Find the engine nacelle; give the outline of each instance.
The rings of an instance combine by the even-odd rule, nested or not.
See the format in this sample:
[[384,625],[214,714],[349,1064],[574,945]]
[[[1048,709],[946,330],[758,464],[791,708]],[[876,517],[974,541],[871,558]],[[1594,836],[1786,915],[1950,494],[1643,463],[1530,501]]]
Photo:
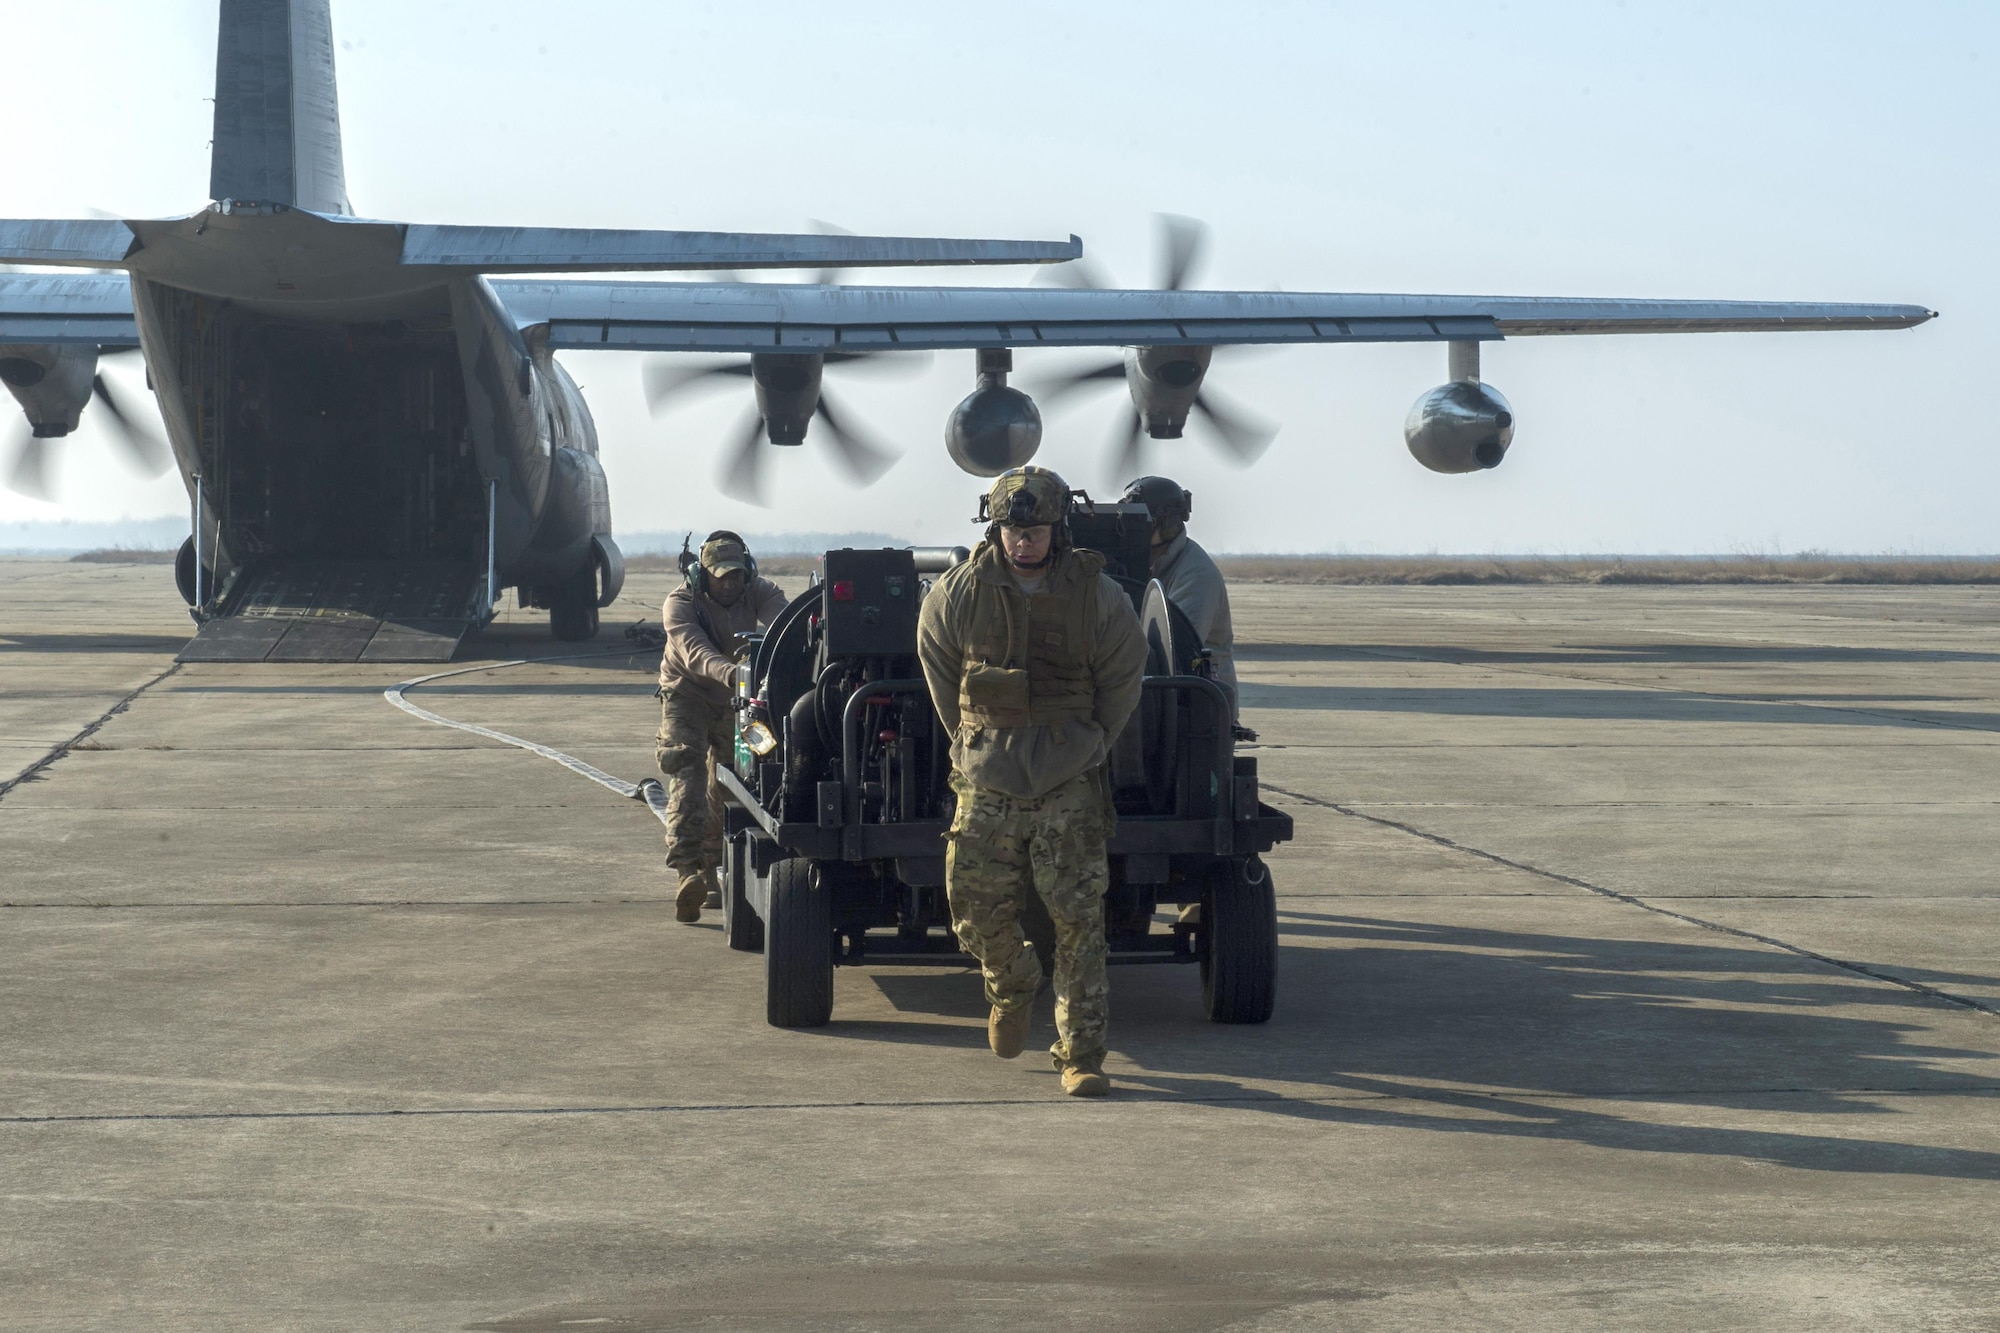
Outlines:
[[954,408],[946,423],[945,440],[950,457],[965,473],[990,478],[1031,461],[1039,448],[1043,429],[1039,409],[1028,395],[1005,384],[1012,365],[1011,349],[980,349],[976,355],[978,388]]
[[758,410],[765,420],[768,439],[773,445],[799,445],[804,442],[809,424],[818,407],[824,362],[820,354],[774,353],[756,353],[751,356],[752,377]]
[[1183,436],[1186,419],[1198,395],[1214,351],[1212,346],[1136,346],[1125,350],[1126,381],[1130,396],[1148,436],[1155,439],[1177,439]]
[[1405,436],[1410,453],[1429,470],[1442,473],[1469,473],[1496,467],[1502,462],[1513,437],[1514,418],[1506,399],[1489,385],[1473,380],[1458,380],[1432,389],[1417,400],[1406,417]]
[[98,357],[96,345],[0,345],[0,383],[4,383],[23,409],[36,437],[51,438],[67,436],[77,427],[81,412],[91,398]]

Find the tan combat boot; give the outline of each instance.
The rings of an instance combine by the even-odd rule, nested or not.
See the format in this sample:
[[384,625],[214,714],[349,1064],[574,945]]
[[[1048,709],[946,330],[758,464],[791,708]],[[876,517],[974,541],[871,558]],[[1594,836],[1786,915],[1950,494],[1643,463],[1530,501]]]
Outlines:
[[1111,1091],[1111,1083],[1107,1076],[1097,1070],[1076,1066],[1065,1066],[1061,1072],[1061,1085],[1066,1094],[1075,1097],[1104,1097]]
[[713,886],[713,876],[704,870],[686,875],[682,878],[676,898],[676,921],[682,923],[695,923],[700,920],[703,907]]
[[1032,1011],[1030,1006],[1025,1004],[1011,1013],[997,1006],[992,1007],[989,1019],[989,1045],[995,1055],[1005,1059],[1014,1059],[1022,1053],[1031,1026]]

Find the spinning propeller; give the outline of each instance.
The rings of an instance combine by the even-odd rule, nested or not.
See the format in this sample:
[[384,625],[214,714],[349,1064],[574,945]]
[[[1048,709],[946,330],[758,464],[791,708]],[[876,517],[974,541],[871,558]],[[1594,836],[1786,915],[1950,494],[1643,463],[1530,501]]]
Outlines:
[[[89,368],[88,389],[78,411],[92,399],[102,403],[110,428],[110,439],[133,469],[150,478],[162,475],[171,466],[171,455],[164,441],[123,405],[102,373]],[[51,442],[71,433],[61,421],[36,425],[24,420],[15,430],[15,438],[6,472],[6,486],[18,493],[42,500],[54,500]],[[0,380],[10,387],[32,392],[55,368],[38,360],[18,355],[0,355]],[[96,359],[137,353],[137,347],[100,350]]]
[[674,365],[666,356],[652,359],[642,372],[648,405],[656,417],[682,393],[730,379],[750,379],[757,401],[735,434],[718,472],[717,486],[724,494],[751,504],[764,505],[764,445],[784,447],[801,445],[813,420],[821,422],[835,459],[859,486],[873,483],[899,459],[851,425],[849,413],[833,404],[820,381],[827,366],[911,369],[922,363],[917,354],[867,353],[783,354],[765,353],[705,366]]
[[[746,503],[765,505],[763,444],[790,448],[803,444],[813,419],[822,422],[838,463],[860,485],[872,484],[899,458],[856,430],[846,412],[831,405],[821,383],[825,367],[915,370],[928,362],[928,353],[761,353],[717,364],[689,367],[667,357],[652,358],[642,374],[649,408],[656,417],[680,393],[727,378],[750,378],[755,392],[755,407],[735,434],[716,477],[719,490]],[[811,269],[814,285],[839,286],[843,268]],[[810,224],[815,231],[827,234],[852,234],[841,226],[815,219]],[[716,271],[709,281],[736,282],[745,280],[735,271]]]
[[[1241,467],[1256,462],[1279,430],[1203,383],[1215,349],[1206,346],[1160,347],[1129,348],[1122,358],[1032,381],[1031,392],[1045,406],[1084,388],[1116,380],[1125,382],[1133,404],[1113,438],[1113,478],[1120,482],[1143,471],[1144,439],[1177,439],[1190,412],[1205,421],[1211,438],[1227,459]],[[1192,218],[1158,214],[1160,237],[1156,289],[1174,291],[1183,290],[1206,245],[1207,227]],[[1048,270],[1048,280],[1071,288],[1104,289],[1107,285],[1098,271],[1081,260]]]

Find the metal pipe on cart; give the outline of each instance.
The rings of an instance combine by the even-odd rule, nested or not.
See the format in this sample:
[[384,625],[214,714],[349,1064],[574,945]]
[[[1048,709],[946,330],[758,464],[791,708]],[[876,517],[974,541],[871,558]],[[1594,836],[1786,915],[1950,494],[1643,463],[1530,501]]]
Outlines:
[[[1226,854],[1232,845],[1235,810],[1234,770],[1235,766],[1234,739],[1226,719],[1230,717],[1228,695],[1211,679],[1194,676],[1159,676],[1142,679],[1142,692],[1205,693],[1211,702],[1211,715],[1225,720],[1216,727],[1215,752],[1211,757],[1211,778],[1215,799],[1212,842],[1215,854]],[[1136,719],[1127,725],[1138,725]]]
[[1142,690],[1169,690],[1209,694],[1214,710],[1211,715],[1225,720],[1217,727],[1216,751],[1212,758],[1211,780],[1215,783],[1214,849],[1217,854],[1227,853],[1233,843],[1233,824],[1236,818],[1234,780],[1235,758],[1234,739],[1227,720],[1231,714],[1228,696],[1213,680],[1194,676],[1148,677],[1142,681]]
[[842,775],[845,799],[848,806],[846,818],[848,823],[859,823],[862,754],[859,733],[860,718],[869,702],[888,702],[882,696],[919,692],[928,693],[928,683],[921,679],[890,679],[862,682],[848,698],[842,709]]

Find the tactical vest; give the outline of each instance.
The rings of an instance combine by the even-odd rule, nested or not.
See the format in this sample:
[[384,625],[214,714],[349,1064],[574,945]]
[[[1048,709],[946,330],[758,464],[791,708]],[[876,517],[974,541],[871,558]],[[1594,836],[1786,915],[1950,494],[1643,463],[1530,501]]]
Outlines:
[[1052,725],[1093,716],[1096,693],[1089,661],[1097,623],[1102,556],[1092,551],[1065,550],[1054,562],[1041,592],[1030,597],[1019,589],[997,544],[982,543],[969,563],[970,604],[963,639],[965,653],[959,700],[962,727],[1009,728]]

